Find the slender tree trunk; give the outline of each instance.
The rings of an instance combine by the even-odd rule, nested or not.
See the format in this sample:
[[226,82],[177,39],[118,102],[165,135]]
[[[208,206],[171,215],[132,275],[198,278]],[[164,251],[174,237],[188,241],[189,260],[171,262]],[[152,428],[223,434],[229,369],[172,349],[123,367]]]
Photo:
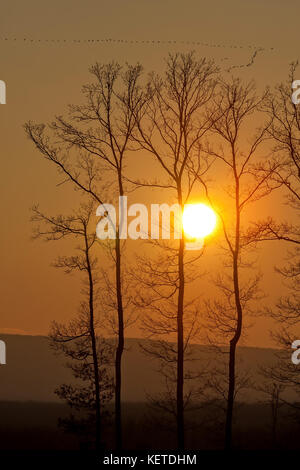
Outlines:
[[[117,450],[122,449],[122,420],[121,397],[122,375],[121,366],[122,368],[122,357],[124,349],[124,318],[122,296],[121,262],[120,232],[119,231],[120,227],[118,226],[116,233],[115,249],[116,259],[116,283],[117,303],[118,325],[118,342],[116,351],[115,366],[115,432],[116,446]],[[123,196],[123,189],[121,175],[120,171],[118,175],[119,181],[119,196]]]
[[[184,235],[182,230],[182,235],[180,241],[178,255],[178,268],[179,280],[178,301],[177,324],[177,441],[178,449],[183,450],[184,448],[184,410],[183,399],[184,377],[184,342],[183,319],[184,291]],[[182,208],[182,197],[180,191],[179,196],[179,202]]]
[[115,250],[116,252],[116,281],[117,299],[118,321],[118,341],[116,353],[115,366],[115,415],[116,437],[116,447],[119,451],[122,447],[122,426],[121,403],[121,376],[122,356],[124,348],[124,327],[123,310],[121,288],[121,262],[120,243],[119,232],[117,231]]
[[101,450],[101,415],[100,392],[99,368],[98,364],[97,349],[96,339],[94,330],[93,319],[91,319],[91,336],[92,344],[93,358],[94,366],[95,388],[96,414],[96,450],[99,451]]
[[[235,196],[236,202],[236,217],[235,240],[235,247],[233,253],[233,283],[234,287],[235,303],[237,318],[235,333],[230,342],[229,361],[229,381],[227,403],[227,407],[225,429],[225,449],[230,450],[232,446],[232,424],[235,389],[235,374],[236,352],[236,347],[240,338],[242,329],[242,316],[243,312],[240,300],[239,279],[238,263],[240,246],[240,224],[239,179],[235,171],[236,192]],[[233,148],[233,155],[235,154]],[[234,166],[235,164],[235,158],[234,160]]]
[[229,383],[227,403],[226,421],[225,428],[225,447],[228,451],[231,447],[232,441],[232,428],[233,406],[234,402],[235,380],[235,362],[236,342],[230,342],[229,365]]
[[237,258],[235,256],[234,265],[234,279],[235,299],[237,315],[237,324],[236,331],[234,336],[230,341],[229,364],[229,383],[227,404],[227,408],[225,430],[225,447],[227,450],[231,449],[232,443],[232,428],[233,408],[234,404],[235,384],[235,374],[236,352],[236,347],[240,338],[241,334],[242,322],[242,309],[240,301],[239,289],[238,274]]
[[99,369],[97,349],[97,344],[95,332],[94,321],[94,288],[91,265],[90,266],[89,251],[87,235],[85,231],[85,248],[87,267],[89,279],[89,301],[90,323],[90,334],[92,346],[93,365],[94,371],[95,400],[96,424],[96,452],[100,451],[101,447],[101,412],[100,389],[100,384]]

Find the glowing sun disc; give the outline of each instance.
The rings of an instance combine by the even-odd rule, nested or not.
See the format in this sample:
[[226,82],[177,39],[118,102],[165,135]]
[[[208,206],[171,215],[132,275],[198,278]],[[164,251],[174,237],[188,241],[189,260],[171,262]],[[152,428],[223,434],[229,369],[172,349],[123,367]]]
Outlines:
[[215,228],[217,222],[217,218],[215,212],[209,207],[202,203],[200,204],[189,204],[185,205],[182,217],[182,221],[184,232],[190,237],[199,239],[207,236],[212,233]]

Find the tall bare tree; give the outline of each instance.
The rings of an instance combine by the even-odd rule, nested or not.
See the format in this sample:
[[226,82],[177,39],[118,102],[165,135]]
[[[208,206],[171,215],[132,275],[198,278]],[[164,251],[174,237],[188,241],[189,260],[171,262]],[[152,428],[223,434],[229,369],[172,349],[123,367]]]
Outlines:
[[[267,133],[273,146],[272,150],[274,159],[277,163],[276,169],[272,175],[273,182],[278,185],[281,189],[287,205],[297,216],[300,206],[300,106],[292,102],[292,85],[298,65],[297,63],[292,63],[290,67],[290,72],[287,81],[278,85],[267,95],[262,105],[262,109],[266,114],[269,120],[269,124],[267,129]],[[259,221],[255,223],[249,233],[261,241],[278,240],[286,241],[291,243],[290,247],[294,247],[297,252],[297,246],[300,242],[300,237],[299,224],[285,221],[276,221],[270,218],[263,222]]]
[[[267,164],[260,162],[259,151],[269,154],[263,145],[267,138],[268,125],[264,121],[259,112],[261,105],[266,98],[267,93],[260,97],[256,96],[254,83],[244,84],[239,79],[233,78],[228,81],[220,80],[218,92],[215,96],[214,105],[219,112],[219,117],[214,121],[208,145],[205,150],[215,161],[214,169],[217,175],[220,169],[227,171],[229,184],[225,187],[226,199],[223,195],[213,196],[206,183],[202,181],[209,201],[219,214],[225,240],[226,262],[229,273],[217,278],[217,284],[225,298],[225,303],[217,300],[208,305],[210,321],[214,323],[215,334],[221,333],[229,338],[228,382],[226,420],[225,427],[225,446],[228,450],[232,445],[232,426],[234,402],[236,390],[236,349],[242,334],[245,314],[258,293],[258,278],[256,274],[252,279],[242,274],[242,268],[251,265],[251,258],[247,252],[257,241],[253,234],[249,235],[245,212],[250,203],[254,203],[270,194],[272,190],[278,186],[277,182],[272,181],[271,177],[278,167],[277,163],[267,158]],[[254,118],[263,122],[261,126],[254,134],[249,144],[245,143],[246,138],[249,143],[249,129]],[[227,208],[225,201],[229,202]]]
[[42,213],[36,206],[33,210],[33,221],[39,224],[35,231],[35,237],[49,241],[70,238],[79,239],[78,255],[59,257],[54,264],[55,267],[63,269],[67,274],[76,271],[84,273],[84,294],[87,299],[81,302],[78,314],[67,326],[57,322],[53,323],[50,335],[53,346],[73,360],[69,365],[73,372],[75,377],[87,382],[87,386],[62,385],[56,392],[60,397],[66,400],[70,406],[78,410],[84,409],[90,413],[88,420],[96,428],[95,435],[95,444],[98,452],[103,446],[102,425],[103,405],[111,399],[113,383],[108,368],[111,363],[111,346],[102,340],[97,332],[99,328],[99,294],[97,285],[99,281],[97,273],[97,259],[93,253],[95,245],[98,241],[93,227],[92,218],[95,211],[92,202],[81,206],[80,210],[70,216],[48,216]]
[[[68,119],[59,115],[49,128],[51,134],[51,138],[46,135],[45,126],[27,123],[25,127],[27,133],[43,156],[55,164],[68,180],[83,192],[88,194],[100,204],[104,203],[100,189],[104,180],[103,169],[109,170],[110,198],[118,202],[119,196],[124,196],[124,163],[129,147],[129,139],[135,124],[135,112],[140,100],[138,82],[141,71],[141,66],[129,66],[123,71],[118,63],[110,63],[106,65],[96,63],[90,70],[95,79],[95,83],[82,87],[85,100],[84,104],[70,106]],[[115,226],[114,257],[117,313],[118,323],[118,337],[115,360],[115,406],[116,448],[122,448],[121,377],[122,356],[124,348],[124,316],[122,278],[122,265],[121,242],[119,220]],[[101,172],[98,170],[101,163]]]
[[259,220],[249,228],[249,235],[260,241],[280,241],[283,250],[287,247],[286,263],[282,266],[276,266],[275,270],[282,278],[286,293],[278,298],[274,306],[268,308],[266,313],[272,317],[280,326],[279,331],[271,333],[281,350],[278,355],[278,360],[276,364],[263,372],[267,377],[279,386],[291,387],[295,390],[300,391],[300,384],[298,367],[291,362],[291,345],[299,331],[300,321],[300,262],[299,258],[300,250],[300,228],[297,220],[300,208],[300,107],[292,102],[292,85],[296,77],[297,63],[291,63],[288,79],[277,85],[268,96],[264,103],[263,108],[269,119],[268,134],[273,145],[273,153],[278,165],[272,176],[272,180],[281,187],[281,194],[290,212],[290,220],[275,220],[271,218],[264,222]]
[[[147,152],[158,162],[163,175],[158,182],[140,182],[139,186],[151,186],[171,190],[171,196],[180,207],[182,213],[185,203],[189,200],[196,178],[191,172],[191,167],[196,174],[204,176],[208,168],[207,160],[199,158],[202,140],[211,124],[213,116],[207,116],[205,112],[207,105],[211,99],[214,89],[215,77],[217,70],[213,62],[202,59],[197,59],[193,53],[169,55],[166,62],[166,70],[163,76],[151,74],[142,103],[135,113],[137,125],[132,135],[133,139],[140,149]],[[176,286],[176,353],[177,357],[176,386],[176,401],[177,439],[179,448],[184,449],[184,302],[185,280],[184,260],[185,242],[182,226],[179,242],[173,255],[176,260],[176,275],[178,279]]]

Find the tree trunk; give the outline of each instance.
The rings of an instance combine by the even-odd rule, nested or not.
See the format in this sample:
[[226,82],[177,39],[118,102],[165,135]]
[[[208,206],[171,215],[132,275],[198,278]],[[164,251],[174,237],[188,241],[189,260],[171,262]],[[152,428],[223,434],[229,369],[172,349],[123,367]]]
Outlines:
[[232,147],[232,153],[234,157],[235,194],[235,216],[236,220],[235,231],[235,246],[232,254],[233,256],[233,283],[235,299],[235,304],[237,316],[237,321],[234,335],[230,342],[229,363],[229,380],[227,404],[227,408],[225,430],[225,449],[230,450],[232,446],[232,424],[235,389],[235,373],[236,351],[236,347],[240,338],[242,329],[242,316],[243,312],[240,300],[239,279],[239,275],[238,264],[240,248],[240,196],[239,177],[237,174],[235,163],[235,150],[233,145]]
[[121,374],[122,356],[124,348],[124,330],[123,307],[122,303],[121,282],[121,262],[120,243],[119,232],[117,231],[115,248],[116,254],[116,281],[117,299],[118,321],[118,341],[116,353],[115,366],[115,417],[116,439],[116,447],[119,451],[122,447],[122,425],[121,402]]
[[101,448],[101,414],[100,391],[100,384],[99,369],[96,338],[94,324],[94,288],[91,265],[90,266],[89,250],[88,243],[87,234],[85,231],[85,248],[87,267],[89,279],[89,301],[90,323],[90,334],[92,346],[93,365],[94,371],[95,400],[96,422],[96,451],[99,452]]
[[[225,427],[225,449],[230,450],[232,446],[232,430],[233,408],[234,404],[235,384],[235,373],[236,351],[236,347],[240,338],[241,334],[242,326],[242,307],[240,301],[239,283],[238,268],[238,245],[234,254],[233,265],[233,276],[235,297],[235,301],[237,316],[237,323],[235,333],[233,337],[230,342],[229,363],[229,382],[227,402],[226,422]],[[239,222],[238,224],[238,235],[239,233]]]
[[[97,347],[95,334],[94,329],[94,324],[91,331],[92,347],[94,367],[95,387],[96,414],[96,449],[98,453],[101,449],[101,412],[100,395],[99,370],[97,352]],[[94,322],[91,320],[91,324]]]
[[236,345],[236,341],[230,341],[229,365],[229,383],[227,403],[226,421],[225,428],[225,449],[230,451],[232,444],[232,429],[233,407],[234,403],[235,381],[235,361]]
[[[124,318],[122,296],[121,262],[120,230],[119,223],[116,232],[115,250],[116,258],[116,282],[117,304],[118,326],[118,342],[116,351],[115,366],[115,430],[116,450],[122,450],[122,416],[121,401],[122,369],[121,371],[122,363],[122,356],[124,348]],[[122,182],[121,167],[118,172],[119,195],[121,198],[124,194]]]
[[[184,291],[184,235],[182,229],[182,235],[180,241],[178,255],[178,267],[179,281],[178,300],[177,323],[177,444],[179,450],[184,450],[184,408],[183,399],[184,377],[184,342],[183,319]],[[179,193],[179,202],[182,208],[182,200],[181,193]]]

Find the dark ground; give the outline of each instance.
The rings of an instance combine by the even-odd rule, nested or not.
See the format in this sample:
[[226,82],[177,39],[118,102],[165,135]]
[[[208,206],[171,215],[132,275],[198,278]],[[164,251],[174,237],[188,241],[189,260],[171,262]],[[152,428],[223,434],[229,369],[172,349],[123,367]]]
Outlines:
[[[39,451],[80,450],[87,448],[86,443],[75,436],[64,432],[58,425],[58,418],[68,416],[69,410],[66,405],[53,403],[23,402],[0,402],[0,450]],[[274,448],[284,450],[300,449],[298,435],[300,427],[288,408],[281,408],[277,429],[277,442],[273,442],[272,435],[270,406],[265,404],[240,404],[235,417],[234,432],[234,448],[238,450],[265,450]],[[146,403],[126,403],[124,407],[124,448],[128,450],[163,450],[176,448],[175,435],[172,421],[161,412],[153,412]],[[207,404],[205,407],[188,413],[186,417],[186,447],[190,450],[207,450],[222,449],[223,441],[222,413],[213,411]],[[113,449],[113,426],[108,423],[105,430],[106,450]]]

